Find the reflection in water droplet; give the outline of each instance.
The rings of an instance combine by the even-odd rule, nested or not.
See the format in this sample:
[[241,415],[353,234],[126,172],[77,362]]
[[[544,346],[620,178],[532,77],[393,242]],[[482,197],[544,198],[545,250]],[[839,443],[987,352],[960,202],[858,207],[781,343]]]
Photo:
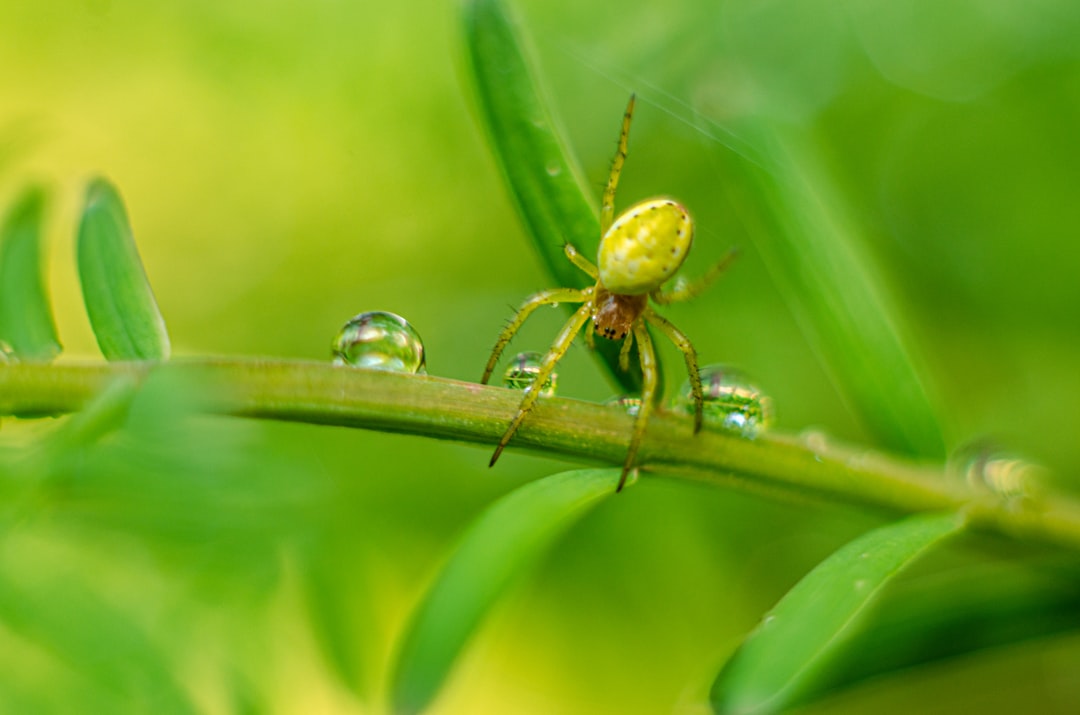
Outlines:
[[949,458],[948,469],[949,473],[963,480],[972,488],[986,490],[1007,498],[1017,498],[1031,495],[1032,490],[1043,477],[1043,468],[1024,459],[1018,455],[1011,453],[988,441],[981,440],[962,446]]
[[639,413],[642,402],[640,397],[631,395],[620,395],[609,399],[603,404],[611,406],[620,406],[629,416],[635,416]]
[[[740,371],[725,365],[711,365],[700,369],[704,397],[703,413],[706,422],[751,438],[768,428],[773,422],[772,398],[765,394]],[[694,403],[689,379],[683,385],[673,401],[673,407],[688,414],[694,414]]]
[[[535,352],[523,352],[516,355],[511,361],[504,374],[504,386],[519,390],[527,390],[532,387],[539,372],[543,358],[542,354]],[[557,373],[553,372],[550,377],[542,386],[540,394],[545,397],[555,395],[557,382]]]
[[348,321],[336,337],[332,346],[332,354],[336,365],[411,373],[425,374],[425,354],[422,340],[414,328],[403,318],[393,313],[378,311],[360,313]]
[[18,362],[18,359],[12,347],[6,341],[0,341],[0,364]]

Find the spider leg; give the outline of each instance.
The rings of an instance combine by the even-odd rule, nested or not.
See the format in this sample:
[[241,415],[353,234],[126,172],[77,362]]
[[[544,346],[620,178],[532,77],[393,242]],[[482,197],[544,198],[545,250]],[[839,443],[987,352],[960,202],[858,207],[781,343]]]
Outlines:
[[619,355],[619,367],[621,371],[626,372],[629,370],[629,361],[630,353],[633,342],[633,331],[627,334],[621,347]]
[[645,325],[638,320],[633,327],[633,333],[638,343],[640,363],[643,377],[643,385],[641,399],[641,406],[635,419],[634,427],[627,455],[616,491],[620,492],[626,481],[629,472],[633,465],[651,413],[658,379],[656,360],[653,345]]
[[585,258],[569,241],[564,247],[564,251],[568,259],[581,270],[587,274],[594,280],[599,280],[599,276],[597,267]]
[[494,369],[501,354],[512,338],[532,312],[541,306],[564,302],[570,303],[587,301],[593,289],[580,290],[564,288],[547,290],[537,293],[526,300],[518,310],[514,317],[501,333],[494,347],[480,382],[486,385]]
[[703,391],[696,352],[689,339],[678,328],[650,308],[642,314],[647,322],[653,325],[666,335],[684,355],[690,379],[691,389],[695,407],[694,424],[694,430],[695,434],[701,430],[703,418]]
[[603,195],[600,218],[601,238],[605,235],[613,222],[614,216],[614,200],[619,177],[627,156],[628,137],[635,103],[636,95],[631,94],[623,119],[622,127],[617,151],[613,159],[606,188]]
[[704,292],[727,268],[737,256],[739,252],[737,248],[733,248],[701,277],[695,280],[678,284],[669,291],[655,291],[650,295],[656,303],[662,305],[689,300]]
[[594,335],[594,327],[587,322],[584,328],[584,334],[587,346],[591,350],[596,350]]
[[512,421],[500,440],[490,461],[489,466],[493,466],[510,440],[516,432],[540,395],[540,386],[544,385],[550,377],[557,363],[566,353],[577,334],[590,317],[592,305],[587,303],[578,309],[561,330],[543,359],[532,385],[525,390],[524,396]]

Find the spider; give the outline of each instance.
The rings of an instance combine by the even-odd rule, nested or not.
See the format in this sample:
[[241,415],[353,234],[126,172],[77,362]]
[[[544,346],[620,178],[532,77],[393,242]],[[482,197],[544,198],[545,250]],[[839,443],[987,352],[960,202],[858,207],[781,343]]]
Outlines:
[[544,384],[583,327],[588,345],[594,347],[593,331],[606,339],[623,341],[619,356],[619,369],[628,370],[631,346],[636,339],[643,378],[641,402],[616,492],[621,491],[631,470],[653,408],[657,384],[657,366],[652,340],[645,325],[651,325],[672,341],[684,355],[695,405],[694,434],[702,428],[703,396],[696,352],[688,338],[649,305],[650,297],[658,306],[690,299],[701,293],[722,273],[736,253],[732,251],[695,282],[679,281],[667,292],[661,288],[684,263],[693,239],[693,223],[685,208],[673,200],[659,197],[637,203],[613,220],[616,188],[627,154],[628,137],[636,98],[632,94],[623,117],[620,136],[601,204],[600,219],[601,237],[596,266],[567,242],[565,256],[597,283],[585,289],[559,288],[542,291],[528,298],[499,336],[480,382],[486,385],[504,348],[529,316],[540,306],[564,303],[582,303],[566,323],[544,357],[533,385],[526,389],[517,412],[496,448],[489,464],[493,466],[540,396],[538,386]]

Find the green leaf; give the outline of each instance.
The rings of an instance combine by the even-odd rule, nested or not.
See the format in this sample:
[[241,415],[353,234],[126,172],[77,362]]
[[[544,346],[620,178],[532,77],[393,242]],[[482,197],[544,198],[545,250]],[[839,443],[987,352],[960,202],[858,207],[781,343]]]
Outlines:
[[[26,564],[11,566],[5,563],[5,585],[0,591],[0,619],[6,629],[37,645],[38,651],[48,653],[75,670],[80,677],[100,687],[112,697],[112,707],[132,712],[179,713],[196,713],[189,698],[175,678],[175,664],[170,663],[142,629],[131,621],[130,614],[87,588],[80,579],[69,576],[42,577],[38,570],[26,574]],[[22,570],[22,578],[9,578]]]
[[169,357],[169,339],[137,250],[122,200],[113,186],[105,180],[99,178],[90,182],[77,238],[78,267],[89,318],[102,353],[109,360],[163,360]]
[[711,700],[715,713],[771,713],[783,710],[816,685],[817,680],[852,633],[859,616],[895,575],[931,546],[962,527],[963,521],[954,514],[913,516],[865,535],[846,545],[820,564],[789,591],[741,645],[719,674],[712,687]]
[[106,435],[122,427],[127,419],[129,410],[138,392],[139,382],[135,375],[123,374],[115,378],[81,410],[74,413],[49,435],[46,443],[50,454],[61,463],[71,457],[72,453],[93,445]]
[[809,148],[809,144],[790,135],[779,136],[760,126],[749,134],[755,137],[757,164],[728,152],[723,158],[728,184],[756,247],[814,349],[828,370],[834,383],[867,426],[889,447],[919,456],[938,459],[945,457],[945,443],[936,408],[925,389],[924,380],[905,332],[901,314],[865,252],[863,230],[818,156]]
[[892,590],[874,610],[874,618],[849,643],[811,693],[813,699],[879,676],[989,648],[995,648],[1080,629],[1080,584],[1074,567],[1061,572],[1058,564],[1009,562],[1002,564],[980,564],[953,569]]
[[[368,691],[366,668],[370,660],[364,644],[373,641],[374,620],[368,595],[371,585],[363,560],[358,558],[351,535],[332,532],[315,537],[300,550],[299,563],[311,630],[324,656],[343,684],[358,698],[364,698]],[[351,548],[342,548],[345,543]]]
[[507,495],[491,506],[471,525],[414,615],[399,655],[392,690],[394,709],[396,713],[417,713],[427,707],[448,675],[458,655],[487,612],[519,574],[526,570],[555,539],[602,498],[613,494],[620,475],[619,469],[592,469],[560,473],[529,484]]
[[61,351],[44,282],[45,271],[42,248],[42,225],[46,193],[39,187],[31,187],[24,191],[6,217],[0,236],[0,339],[8,344],[18,358],[31,361],[49,361]]
[[[554,112],[539,83],[530,51],[502,2],[498,0],[466,0],[463,10],[467,51],[480,118],[519,213],[552,278],[561,286],[583,288],[593,282],[566,258],[563,246],[569,241],[587,256],[596,256],[600,237],[599,196],[594,197],[574,156],[568,150]],[[641,392],[641,375],[635,359],[629,374],[618,369],[619,342],[597,340],[597,352],[619,388],[630,393]],[[617,138],[622,106],[612,110],[611,139]]]

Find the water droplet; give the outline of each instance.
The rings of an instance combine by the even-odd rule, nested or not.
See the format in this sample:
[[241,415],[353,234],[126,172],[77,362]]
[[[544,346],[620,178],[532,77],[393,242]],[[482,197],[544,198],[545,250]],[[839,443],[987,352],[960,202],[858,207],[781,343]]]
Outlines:
[[[511,361],[504,374],[504,386],[511,388],[526,391],[530,391],[539,372],[543,358],[542,354],[535,352],[523,352],[516,355]],[[557,382],[557,373],[553,372],[550,377],[543,385],[540,392],[541,396],[551,396],[555,394]]]
[[424,345],[416,330],[403,318],[391,312],[373,311],[356,315],[345,324],[335,339],[332,348],[334,364],[399,372],[426,374]]
[[814,428],[810,428],[803,430],[800,434],[800,438],[805,445],[811,450],[817,453],[824,452],[827,448],[829,439],[827,433],[822,430]]
[[561,167],[557,164],[553,163],[546,166],[546,170],[548,175],[553,177],[558,176],[561,172]]
[[13,348],[6,341],[0,341],[0,364],[9,363],[14,363],[18,362],[18,358]]
[[1031,495],[1034,486],[1045,477],[1043,468],[989,441],[979,440],[963,446],[954,452],[948,463],[948,472],[958,478],[962,479],[973,489],[989,491],[1007,498],[1017,498]]
[[620,395],[609,399],[603,404],[611,406],[620,406],[629,416],[637,416],[640,410],[642,402],[640,396],[626,395]]
[[[752,438],[770,426],[773,421],[772,399],[765,394],[740,371],[725,365],[710,365],[700,369],[704,397],[703,414],[706,422],[737,433],[745,437]],[[692,415],[695,411],[690,383],[687,379],[673,401],[674,408]]]

